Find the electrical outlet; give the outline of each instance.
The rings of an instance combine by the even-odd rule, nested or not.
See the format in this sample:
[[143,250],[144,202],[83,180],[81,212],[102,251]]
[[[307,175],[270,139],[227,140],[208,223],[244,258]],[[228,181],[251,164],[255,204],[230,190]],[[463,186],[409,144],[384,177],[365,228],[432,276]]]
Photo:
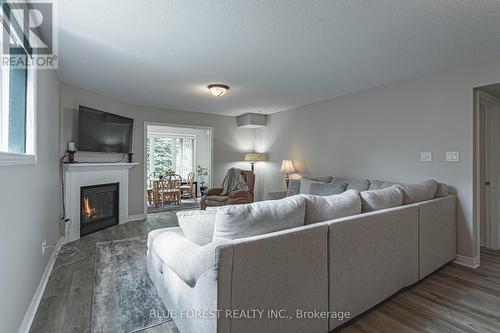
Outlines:
[[446,152],[446,161],[451,162],[458,162],[459,160],[459,152]]
[[432,152],[421,152],[420,155],[420,161],[423,162],[432,162]]
[[47,246],[47,242],[45,239],[43,242],[42,240],[41,247],[41,252],[42,256],[44,256],[46,251]]

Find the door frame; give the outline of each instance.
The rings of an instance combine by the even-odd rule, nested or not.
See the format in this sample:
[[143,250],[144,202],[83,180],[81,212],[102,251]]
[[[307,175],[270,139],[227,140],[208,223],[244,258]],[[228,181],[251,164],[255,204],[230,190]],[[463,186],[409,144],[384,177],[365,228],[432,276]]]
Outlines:
[[[498,105],[500,108],[500,99],[485,92],[475,88],[474,117],[474,155],[475,161],[473,166],[474,168],[474,202],[475,232],[478,255],[480,254],[481,240],[481,223],[483,218],[485,219],[484,224],[487,229],[491,233],[487,225],[488,221],[485,209],[486,198],[483,189],[485,185],[481,175],[485,165],[486,160],[481,153],[482,146],[481,148],[482,137],[486,132],[481,123],[481,117],[480,104],[482,100],[487,100]],[[500,247],[500,236],[497,236],[497,241],[495,243]],[[492,245],[490,240],[486,239],[486,245]],[[486,238],[491,237],[491,235],[486,235]],[[496,230],[500,232],[500,227]],[[486,142],[483,143],[486,147]]]
[[144,161],[143,170],[144,177],[143,182],[143,189],[144,211],[145,216],[147,216],[147,176],[147,152],[146,148],[147,144],[148,126],[157,126],[174,127],[183,128],[204,129],[210,131],[210,169],[208,179],[209,187],[212,183],[214,163],[214,126],[203,126],[193,125],[174,123],[152,122],[145,121],[143,131],[143,149],[144,153],[143,160]]

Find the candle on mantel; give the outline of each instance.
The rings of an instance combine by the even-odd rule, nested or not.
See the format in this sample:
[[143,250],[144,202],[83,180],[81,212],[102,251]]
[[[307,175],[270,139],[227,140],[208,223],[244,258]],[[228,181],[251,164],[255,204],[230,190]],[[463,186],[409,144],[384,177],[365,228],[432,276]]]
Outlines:
[[77,151],[76,150],[75,143],[73,142],[68,142],[68,151],[73,152]]

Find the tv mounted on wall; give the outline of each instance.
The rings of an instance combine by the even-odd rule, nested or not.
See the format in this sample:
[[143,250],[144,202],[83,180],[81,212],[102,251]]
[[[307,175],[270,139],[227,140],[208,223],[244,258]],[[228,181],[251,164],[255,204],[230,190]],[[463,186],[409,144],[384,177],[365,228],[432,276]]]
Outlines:
[[128,118],[105,112],[80,105],[78,112],[78,122],[77,145],[78,151],[114,153],[121,153],[126,154],[131,152],[133,129],[133,119]]

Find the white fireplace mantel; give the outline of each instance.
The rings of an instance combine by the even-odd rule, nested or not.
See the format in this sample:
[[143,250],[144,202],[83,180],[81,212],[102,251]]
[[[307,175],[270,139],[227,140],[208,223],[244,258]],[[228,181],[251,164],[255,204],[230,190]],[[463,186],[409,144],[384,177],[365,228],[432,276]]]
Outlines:
[[80,238],[80,219],[81,187],[88,186],[112,183],[119,183],[119,223],[121,224],[129,221],[128,205],[129,197],[129,169],[138,165],[140,163],[67,163],[63,165],[64,171],[64,186],[66,217],[69,221],[65,223],[64,232],[65,230],[65,242],[73,241]]
[[125,169],[127,170],[137,165],[139,165],[139,163],[114,163],[110,162],[96,163],[82,163],[76,162],[78,163],[65,163],[64,165],[65,169],[69,170],[84,169],[107,169],[105,170],[114,169]]

